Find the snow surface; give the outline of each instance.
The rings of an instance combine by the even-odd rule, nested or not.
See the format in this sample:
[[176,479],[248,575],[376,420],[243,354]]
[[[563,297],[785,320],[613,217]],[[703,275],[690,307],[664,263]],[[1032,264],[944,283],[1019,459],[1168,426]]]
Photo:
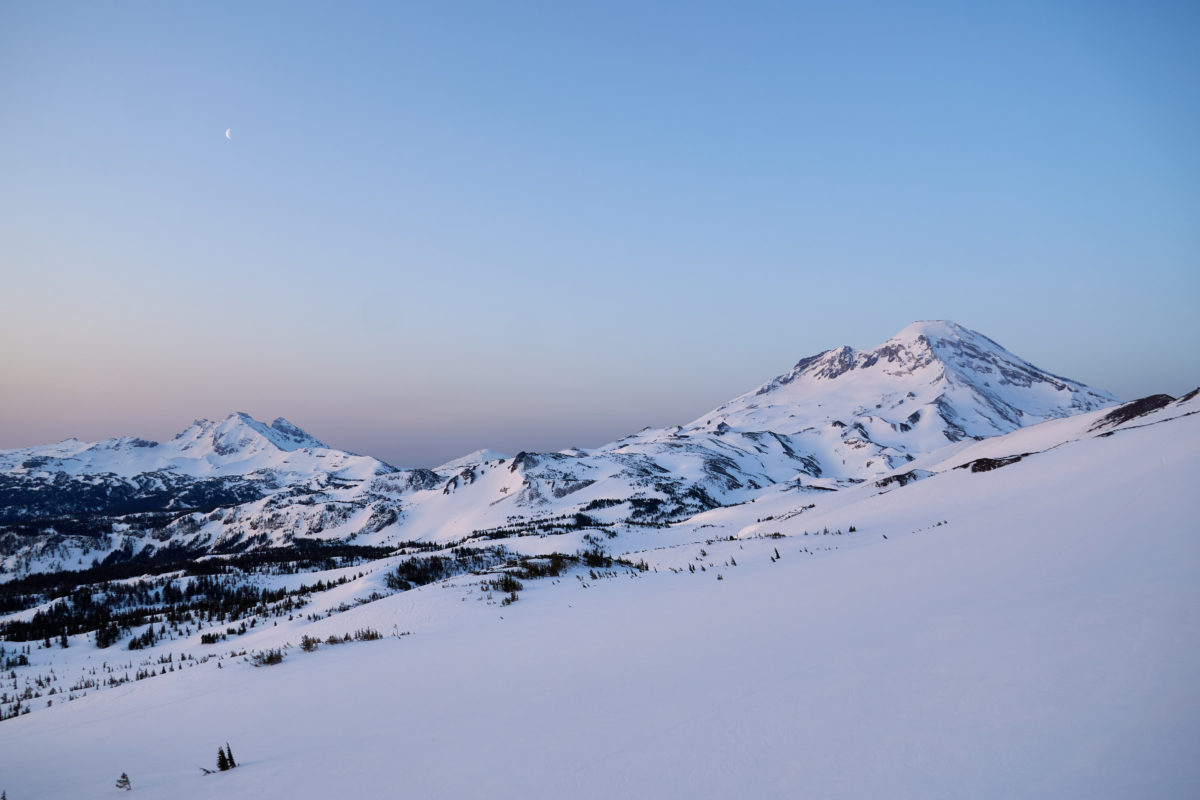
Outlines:
[[[1200,467],[1200,420],[1193,401],[1128,422],[1106,437],[1087,430],[1103,412],[1051,422],[984,442],[960,442],[928,456],[928,475],[907,485],[867,483],[832,493],[774,487],[749,503],[713,510],[664,530],[624,527],[609,549],[647,559],[651,572],[576,573],[527,583],[518,603],[500,607],[472,575],[404,592],[311,622],[301,617],[242,636],[239,649],[277,646],[369,625],[397,636],[303,653],[292,646],[280,666],[255,668],[233,655],[0,722],[0,786],[13,799],[110,797],[122,771],[146,798],[263,797],[675,797],[1104,798],[1200,796],[1200,683],[1200,558],[1193,484]],[[81,668],[91,659],[132,659],[134,654],[77,643],[67,650],[34,650],[35,670]],[[312,602],[317,612],[381,583],[375,572]],[[1019,461],[983,473],[953,467],[986,453],[991,457],[1031,452]],[[201,775],[227,740],[241,765],[229,773]],[[198,644],[174,640],[146,654],[204,652]],[[546,553],[556,537],[506,541]]]

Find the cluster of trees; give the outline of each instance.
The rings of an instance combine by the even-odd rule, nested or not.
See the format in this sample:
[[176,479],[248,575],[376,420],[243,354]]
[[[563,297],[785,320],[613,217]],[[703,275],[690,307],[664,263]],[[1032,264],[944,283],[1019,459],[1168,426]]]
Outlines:
[[5,670],[10,670],[17,666],[25,666],[29,664],[28,656],[30,649],[30,645],[22,645],[17,647],[15,654],[10,655],[10,651],[0,644],[0,665]]
[[[370,641],[382,639],[383,635],[378,630],[368,627],[359,629],[352,634],[348,632],[341,636],[331,635],[323,642],[328,645],[336,645],[353,641]],[[306,634],[301,638],[299,646],[305,652],[314,652],[322,642],[317,638]]]
[[130,629],[149,624],[148,628],[130,642],[130,650],[147,647],[173,632],[236,619],[251,615],[280,616],[291,613],[305,603],[307,595],[347,583],[351,579],[345,575],[335,582],[320,581],[291,590],[259,588],[241,583],[233,576],[215,575],[183,579],[167,579],[124,584],[112,583],[97,587],[80,587],[69,596],[36,613],[29,620],[13,620],[0,626],[0,636],[12,640],[27,641],[59,639],[61,644],[70,635],[95,631],[95,644],[102,649],[111,646]]
[[[323,543],[315,540],[298,539],[288,547],[269,548],[209,559],[195,560],[204,552],[181,549],[161,549],[153,555],[113,559],[120,551],[113,554],[103,563],[95,563],[87,569],[32,574],[0,585],[0,614],[28,609],[53,599],[73,594],[80,588],[172,573],[194,576],[261,574],[290,574],[355,566],[385,557],[393,552],[392,548]],[[108,585],[104,591],[122,591]]]
[[237,767],[237,764],[232,753],[230,746],[227,742],[224,748],[218,748],[217,767],[219,771],[226,771]]
[[[227,771],[236,768],[238,765],[234,758],[230,747],[227,742],[224,747],[218,747],[217,767],[217,771]],[[132,787],[131,780],[127,773],[123,772],[117,780],[115,784],[115,788],[130,791]],[[205,774],[210,774],[214,771],[205,768],[201,768]],[[0,798],[0,800],[5,800],[5,798]]]
[[[481,539],[493,540],[529,536],[557,535],[582,529],[611,527],[610,523],[604,523],[582,512],[576,512],[532,520],[526,520],[492,528],[474,530],[471,534],[460,541],[469,541]],[[588,506],[585,511],[593,506],[594,502]]]
[[[227,771],[238,766],[228,742],[223,747],[219,747],[216,765],[218,771]],[[202,767],[201,770],[204,774],[211,774],[215,771]]]
[[277,665],[285,659],[281,649],[268,649],[268,650],[256,652],[251,656],[251,662],[255,667],[262,666]]
[[574,558],[555,552],[547,556],[541,557],[527,557],[520,559],[519,565],[513,574],[517,577],[531,580],[546,577],[558,577],[574,562]]
[[459,546],[449,555],[436,555],[410,558],[402,562],[385,576],[386,586],[396,591],[404,591],[466,573],[483,571],[505,562],[513,556],[502,547],[479,549]]
[[458,548],[449,556],[414,557],[402,563],[384,577],[389,588],[402,591],[471,572],[479,574],[503,565],[506,569],[494,578],[485,582],[490,590],[507,593],[504,605],[517,601],[517,593],[524,588],[521,579],[534,579],[559,576],[571,566],[580,565],[591,568],[608,568],[617,565],[644,572],[650,568],[644,559],[636,562],[608,555],[594,538],[589,537],[590,546],[571,556],[557,552],[542,556],[518,556],[502,547],[482,549]]
[[[97,646],[104,648],[113,645],[130,629],[151,623],[150,627],[131,642],[131,649],[149,646],[166,634],[164,623],[174,631],[185,624],[200,627],[203,621],[233,619],[250,613],[284,615],[301,605],[301,596],[335,586],[323,581],[291,591],[259,589],[241,584],[247,574],[284,574],[349,567],[378,559],[394,552],[392,548],[329,544],[315,540],[297,539],[291,546],[258,550],[219,558],[192,560],[199,554],[176,547],[143,557],[120,551],[84,570],[34,574],[0,585],[0,614],[19,611],[59,599],[29,619],[0,624],[0,636],[10,640],[31,641],[56,639],[65,647],[68,636],[94,631]],[[171,578],[154,578],[164,573],[175,573]]]

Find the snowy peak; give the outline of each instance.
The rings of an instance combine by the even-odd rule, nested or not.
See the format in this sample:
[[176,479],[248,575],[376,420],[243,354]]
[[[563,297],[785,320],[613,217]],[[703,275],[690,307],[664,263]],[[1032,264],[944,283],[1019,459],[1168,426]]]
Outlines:
[[501,461],[509,459],[507,455],[491,449],[480,449],[461,457],[454,459],[434,468],[433,472],[450,472],[492,461]]
[[1028,387],[1036,383],[1048,383],[1057,391],[1088,392],[1105,403],[1112,402],[1115,398],[1105,392],[1097,392],[1087,387],[1044,371],[1013,354],[986,336],[949,321],[924,321],[911,324],[875,352],[908,351],[919,354],[927,353],[961,381],[982,383],[989,385]]
[[[1013,354],[988,337],[950,321],[915,321],[877,348],[864,351],[845,346],[803,359],[789,372],[760,387],[755,394],[764,395],[797,381],[812,383],[844,379],[848,382],[865,383],[861,376],[868,374],[878,378],[905,378],[918,375],[930,382],[944,382],[950,387],[968,387],[1004,402],[1013,399],[1005,395],[1039,386],[1064,395],[1056,399],[1064,406],[1059,414],[1041,404],[1030,410],[1038,416],[1055,416],[1089,410],[1116,402],[1112,395],[1042,370]],[[1017,404],[1015,410],[1024,410]]]
[[1117,402],[1112,395],[1039,369],[987,337],[949,320],[915,321],[876,348],[862,351],[845,345],[802,359],[790,370],[685,427],[692,432],[767,431],[822,440],[833,463],[850,465],[849,449],[866,457],[863,467],[876,468],[882,459],[894,461],[953,441],[1002,434],[1030,424],[1105,407]]
[[915,321],[875,349],[863,351],[844,346],[802,359],[787,373],[772,380],[757,390],[757,394],[764,394],[804,377],[814,381],[835,380],[854,370],[876,370],[881,374],[896,377],[908,375],[931,366],[977,374],[989,374],[996,366],[1004,377],[1027,386],[1035,374],[1038,379],[1053,378],[1061,382],[1066,382],[1029,364],[984,335],[950,321]]
[[325,445],[282,417],[278,418],[269,426],[254,419],[243,412],[238,412],[219,422],[207,420],[197,420],[173,439],[172,443],[178,445],[181,452],[210,450],[218,456],[249,455],[271,449],[288,452],[306,448],[325,448]]
[[908,325],[888,340],[888,343],[896,343],[913,345],[922,342],[929,345],[936,341],[960,339],[966,340],[971,339],[985,341],[998,348],[997,344],[982,334],[967,328],[955,322],[947,320],[918,320]]
[[240,411],[220,421],[199,419],[168,441],[160,443],[134,437],[113,438],[91,443],[71,439],[56,444],[0,452],[0,472],[9,470],[72,474],[112,474],[126,476],[162,471],[194,476],[235,475],[266,469],[310,473],[332,469],[344,471],[352,466],[360,472],[370,473],[382,462],[333,450],[286,419],[278,418],[269,426]]
[[834,381],[855,370],[866,370],[874,368],[882,375],[902,376],[914,373],[939,361],[939,355],[933,343],[943,344],[960,338],[975,337],[990,343],[991,341],[952,322],[924,321],[911,324],[874,350],[863,351],[847,346],[843,346],[801,359],[790,371],[771,380],[756,390],[755,395],[764,395],[803,378],[811,382]]
[[979,405],[993,424],[996,432],[1003,432],[1035,422],[1102,408],[1117,402],[1113,395],[1043,370],[1016,356],[988,337],[948,321],[915,322],[883,346],[912,340],[914,348],[926,347],[943,369],[946,377],[947,399],[972,395],[971,401]]

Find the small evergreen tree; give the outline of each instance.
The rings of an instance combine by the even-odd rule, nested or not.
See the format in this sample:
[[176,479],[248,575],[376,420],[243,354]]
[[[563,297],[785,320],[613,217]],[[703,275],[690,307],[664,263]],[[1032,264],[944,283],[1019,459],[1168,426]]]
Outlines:
[[123,789],[127,791],[131,791],[131,782],[127,774],[123,772],[116,782],[115,787],[119,789]]
[[230,769],[229,761],[224,749],[218,748],[217,767],[219,771],[226,771]]
[[230,769],[235,768],[237,765],[228,742],[226,744],[226,751],[228,764]]

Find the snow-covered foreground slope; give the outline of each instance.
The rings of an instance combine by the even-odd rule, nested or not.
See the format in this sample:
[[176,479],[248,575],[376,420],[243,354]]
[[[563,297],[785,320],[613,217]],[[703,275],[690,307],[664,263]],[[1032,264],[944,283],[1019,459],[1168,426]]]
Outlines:
[[[862,486],[833,493],[778,492],[757,502],[716,510],[666,530],[625,528],[609,545],[649,561],[651,572],[575,573],[529,583],[513,606],[488,602],[477,578],[461,578],[394,595],[312,623],[298,617],[248,634],[246,647],[273,646],[365,626],[414,634],[288,654],[282,665],[258,668],[232,657],[111,689],[0,723],[0,785],[12,799],[110,797],[122,771],[147,798],[263,797],[721,797],[1104,798],[1200,796],[1200,683],[1200,548],[1192,483],[1200,470],[1200,417],[1189,404],[1179,405],[1095,432],[1103,413],[1016,433],[943,452],[944,470],[904,485]],[[201,775],[227,740],[241,765],[229,773]],[[961,462],[1041,451],[986,472],[952,468]],[[549,537],[513,540],[530,550],[566,549]],[[84,646],[34,653],[83,659]],[[129,654],[92,650],[88,656],[124,659]],[[172,641],[161,652],[197,648]]]

